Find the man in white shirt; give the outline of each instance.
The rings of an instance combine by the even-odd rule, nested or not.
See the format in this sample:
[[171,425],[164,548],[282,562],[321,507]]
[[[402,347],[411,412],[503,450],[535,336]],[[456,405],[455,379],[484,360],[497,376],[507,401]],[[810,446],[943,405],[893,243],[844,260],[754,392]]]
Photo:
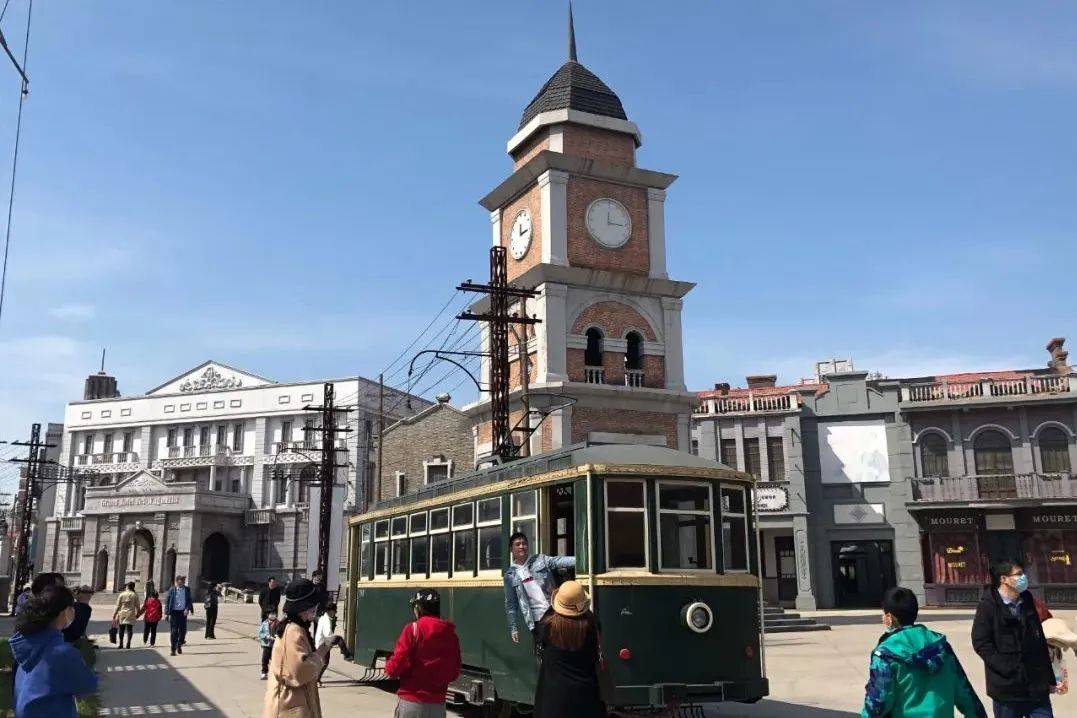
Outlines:
[[550,607],[550,601],[555,585],[554,573],[560,573],[576,567],[575,557],[560,557],[541,554],[530,555],[527,536],[521,532],[515,532],[510,538],[511,563],[504,571],[505,609],[512,642],[519,643],[518,615],[522,617],[525,625],[532,632]]

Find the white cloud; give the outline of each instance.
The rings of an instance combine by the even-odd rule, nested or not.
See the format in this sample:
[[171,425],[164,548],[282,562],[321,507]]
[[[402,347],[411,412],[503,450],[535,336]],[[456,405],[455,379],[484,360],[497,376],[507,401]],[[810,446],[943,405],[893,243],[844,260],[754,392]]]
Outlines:
[[57,319],[68,320],[86,320],[91,319],[97,314],[94,306],[90,304],[80,303],[66,303],[50,309],[50,314]]

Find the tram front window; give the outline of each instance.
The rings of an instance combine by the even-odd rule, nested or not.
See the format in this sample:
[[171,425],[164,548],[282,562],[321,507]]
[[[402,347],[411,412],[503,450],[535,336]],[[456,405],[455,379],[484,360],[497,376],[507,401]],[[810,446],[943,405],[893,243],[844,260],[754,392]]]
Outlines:
[[610,480],[605,482],[607,516],[606,523],[606,536],[607,544],[606,563],[608,569],[631,568],[646,568],[647,551],[646,542],[646,511],[644,493],[644,482],[636,480]]
[[711,512],[711,486],[706,484],[658,483],[661,569],[704,570],[713,569],[713,538]]

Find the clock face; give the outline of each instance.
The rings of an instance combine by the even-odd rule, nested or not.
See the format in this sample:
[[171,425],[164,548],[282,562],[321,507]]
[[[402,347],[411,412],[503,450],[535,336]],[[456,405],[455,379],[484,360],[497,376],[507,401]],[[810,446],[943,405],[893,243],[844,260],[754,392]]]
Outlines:
[[532,223],[530,215],[527,209],[522,209],[515,217],[511,229],[509,248],[512,257],[517,260],[522,259],[527,253],[531,244],[532,236]]
[[594,201],[588,206],[586,213],[586,224],[590,236],[601,245],[608,248],[617,248],[623,246],[628,240],[631,234],[631,219],[627,210],[621,203],[609,198],[602,198]]

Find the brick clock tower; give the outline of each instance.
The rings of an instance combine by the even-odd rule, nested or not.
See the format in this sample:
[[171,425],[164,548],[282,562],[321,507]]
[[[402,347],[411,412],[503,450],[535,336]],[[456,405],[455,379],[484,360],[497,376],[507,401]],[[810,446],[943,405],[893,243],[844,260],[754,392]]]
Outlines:
[[[642,140],[637,126],[628,120],[619,97],[601,80],[578,61],[570,15],[568,61],[555,72],[524,110],[518,130],[506,146],[515,168],[511,175],[479,202],[490,214],[493,244],[507,248],[509,282],[538,291],[538,297],[527,301],[526,312],[543,320],[528,330],[527,340],[510,338],[512,427],[523,419],[521,354],[528,356],[528,386],[531,406],[562,407],[570,396],[575,402],[550,414],[530,438],[529,453],[533,454],[584,441],[659,445],[689,451],[689,416],[695,404],[695,395],[686,391],[683,372],[682,299],[695,285],[670,279],[667,274],[664,205],[667,189],[677,177],[636,167],[636,151]],[[475,454],[478,459],[491,453],[488,396],[465,409],[475,420]]]

